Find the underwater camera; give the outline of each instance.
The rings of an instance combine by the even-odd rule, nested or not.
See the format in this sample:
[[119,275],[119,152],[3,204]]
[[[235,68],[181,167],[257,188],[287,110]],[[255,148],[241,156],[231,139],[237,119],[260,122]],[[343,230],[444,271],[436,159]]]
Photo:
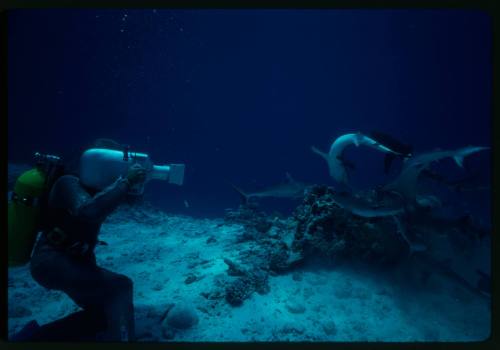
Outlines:
[[145,184],[150,180],[154,179],[167,181],[172,184],[183,185],[185,164],[154,165],[148,154],[143,153],[131,152],[127,147],[123,151],[98,148],[93,148],[84,152],[80,160],[80,179],[85,186],[99,190],[101,190],[113,183],[119,176],[126,176],[129,168],[134,164],[138,164],[146,168],[147,172],[146,180],[143,183],[133,186],[129,194],[136,195],[140,195],[143,193]]

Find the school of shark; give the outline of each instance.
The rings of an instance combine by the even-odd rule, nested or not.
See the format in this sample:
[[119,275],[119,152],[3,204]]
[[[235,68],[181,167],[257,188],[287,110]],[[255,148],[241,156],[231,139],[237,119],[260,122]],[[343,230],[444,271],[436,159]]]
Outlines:
[[[463,168],[463,162],[465,157],[484,151],[488,151],[490,147],[478,146],[469,146],[453,150],[437,150],[413,155],[411,146],[403,144],[389,135],[379,132],[372,132],[369,137],[359,132],[345,134],[336,138],[331,145],[328,153],[321,151],[314,146],[310,147],[312,151],[323,158],[327,163],[329,174],[341,190],[337,191],[335,198],[336,204],[356,215],[363,217],[381,217],[416,212],[420,209],[439,205],[441,203],[435,197],[417,193],[419,179],[426,177],[433,179],[446,186],[466,191],[473,190],[456,181],[448,181],[442,176],[429,169],[431,165],[447,158],[452,158],[458,167]],[[346,148],[353,145],[357,147],[366,146],[386,154],[384,167],[386,174],[389,170],[392,162],[397,156],[403,159],[403,164],[400,174],[391,182],[377,189],[379,201],[365,201],[349,184],[348,170],[355,168],[354,164],[345,158],[345,152]],[[297,199],[302,197],[305,189],[310,185],[295,180],[290,174],[286,173],[287,181],[255,192],[248,193],[233,185],[232,187],[239,193],[245,202],[254,198],[264,198],[268,197]],[[479,186],[477,190],[489,189],[489,186]]]
[[[450,266],[450,259],[436,259],[436,254],[428,254],[430,242],[434,239],[431,234],[424,240],[416,241],[415,235],[408,235],[409,228],[416,223],[422,227],[428,227],[430,232],[470,231],[476,240],[489,236],[489,230],[483,225],[478,225],[468,214],[457,217],[442,214],[443,201],[434,193],[421,193],[419,183],[425,179],[430,180],[451,190],[457,192],[490,190],[490,185],[471,185],[477,173],[458,180],[449,180],[434,170],[432,166],[450,158],[457,168],[464,168],[464,159],[490,149],[484,146],[469,146],[447,150],[437,149],[429,152],[415,153],[412,146],[405,144],[382,132],[372,132],[368,135],[358,132],[338,136],[332,143],[327,153],[311,145],[312,152],[320,156],[326,163],[329,174],[335,184],[332,190],[332,198],[337,206],[364,220],[372,220],[388,218],[393,220],[397,233],[408,246],[409,255],[417,255],[420,262],[429,265],[431,270],[436,271],[481,296],[490,296],[490,276],[479,269],[473,271],[480,278],[476,283],[466,279]],[[363,146],[384,153],[384,173],[389,173],[394,160],[399,158],[401,162],[400,172],[387,183],[370,190],[357,191],[349,182],[349,172],[356,168],[354,163],[346,158],[345,150],[352,146],[359,147]],[[234,189],[239,193],[244,203],[263,198],[278,198],[299,199],[303,198],[311,184],[300,182],[287,173],[285,182],[253,192],[247,192],[233,185]],[[437,256],[443,255],[440,251]]]

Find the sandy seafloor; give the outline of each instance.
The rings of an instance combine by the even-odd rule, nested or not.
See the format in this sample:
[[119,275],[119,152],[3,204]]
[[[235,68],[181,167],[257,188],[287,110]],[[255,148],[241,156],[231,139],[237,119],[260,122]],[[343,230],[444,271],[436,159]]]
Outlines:
[[[172,215],[156,210],[142,211],[130,219],[130,211],[118,210],[103,224],[100,238],[110,245],[100,245],[95,249],[99,266],[130,276],[134,283],[134,295],[137,337],[139,341],[223,342],[230,341],[384,341],[392,342],[421,341],[480,341],[490,336],[490,303],[449,282],[434,279],[428,289],[401,287],[374,273],[356,271],[346,266],[328,269],[307,268],[283,275],[270,276],[270,292],[263,295],[255,293],[239,307],[231,307],[223,298],[215,301],[207,298],[207,293],[213,290],[217,280],[227,275],[228,266],[224,263],[223,257],[239,261],[239,251],[253,242],[236,243],[236,237],[243,228],[237,224],[227,224],[221,219],[200,219],[187,216]],[[9,269],[8,279],[9,334],[13,334],[29,321],[35,319],[41,324],[55,320],[77,310],[77,306],[62,292],[46,290],[30,278],[29,267]],[[172,340],[163,336],[161,321],[168,304],[189,303],[195,308],[200,321],[190,329],[176,331]],[[186,279],[192,275],[195,282],[186,283]]]

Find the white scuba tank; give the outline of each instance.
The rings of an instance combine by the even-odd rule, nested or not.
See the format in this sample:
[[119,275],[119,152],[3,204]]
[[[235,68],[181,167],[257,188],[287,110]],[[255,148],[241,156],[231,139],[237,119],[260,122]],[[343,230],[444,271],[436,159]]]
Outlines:
[[94,189],[101,190],[112,184],[120,176],[125,177],[130,167],[135,164],[139,164],[147,170],[146,180],[143,183],[133,186],[129,194],[139,195],[143,193],[145,184],[152,179],[164,180],[177,185],[183,185],[184,170],[185,164],[154,165],[149,156],[144,153],[131,152],[127,150],[122,151],[97,148],[92,148],[83,153],[80,160],[80,181],[86,186]]

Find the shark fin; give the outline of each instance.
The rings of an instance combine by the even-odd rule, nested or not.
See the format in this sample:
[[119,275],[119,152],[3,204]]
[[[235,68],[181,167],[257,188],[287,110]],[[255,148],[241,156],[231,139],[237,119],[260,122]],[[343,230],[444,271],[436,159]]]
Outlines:
[[231,184],[231,185],[235,191],[239,192],[238,193],[241,197],[243,203],[246,204],[248,203],[249,195],[247,194],[242,190],[235,186],[236,185]]
[[463,162],[464,158],[463,155],[457,155],[453,157],[453,158],[459,167],[463,168]]
[[321,151],[314,146],[311,146],[311,150],[315,153],[319,155],[325,159],[327,161],[329,161],[329,157],[328,154]]

